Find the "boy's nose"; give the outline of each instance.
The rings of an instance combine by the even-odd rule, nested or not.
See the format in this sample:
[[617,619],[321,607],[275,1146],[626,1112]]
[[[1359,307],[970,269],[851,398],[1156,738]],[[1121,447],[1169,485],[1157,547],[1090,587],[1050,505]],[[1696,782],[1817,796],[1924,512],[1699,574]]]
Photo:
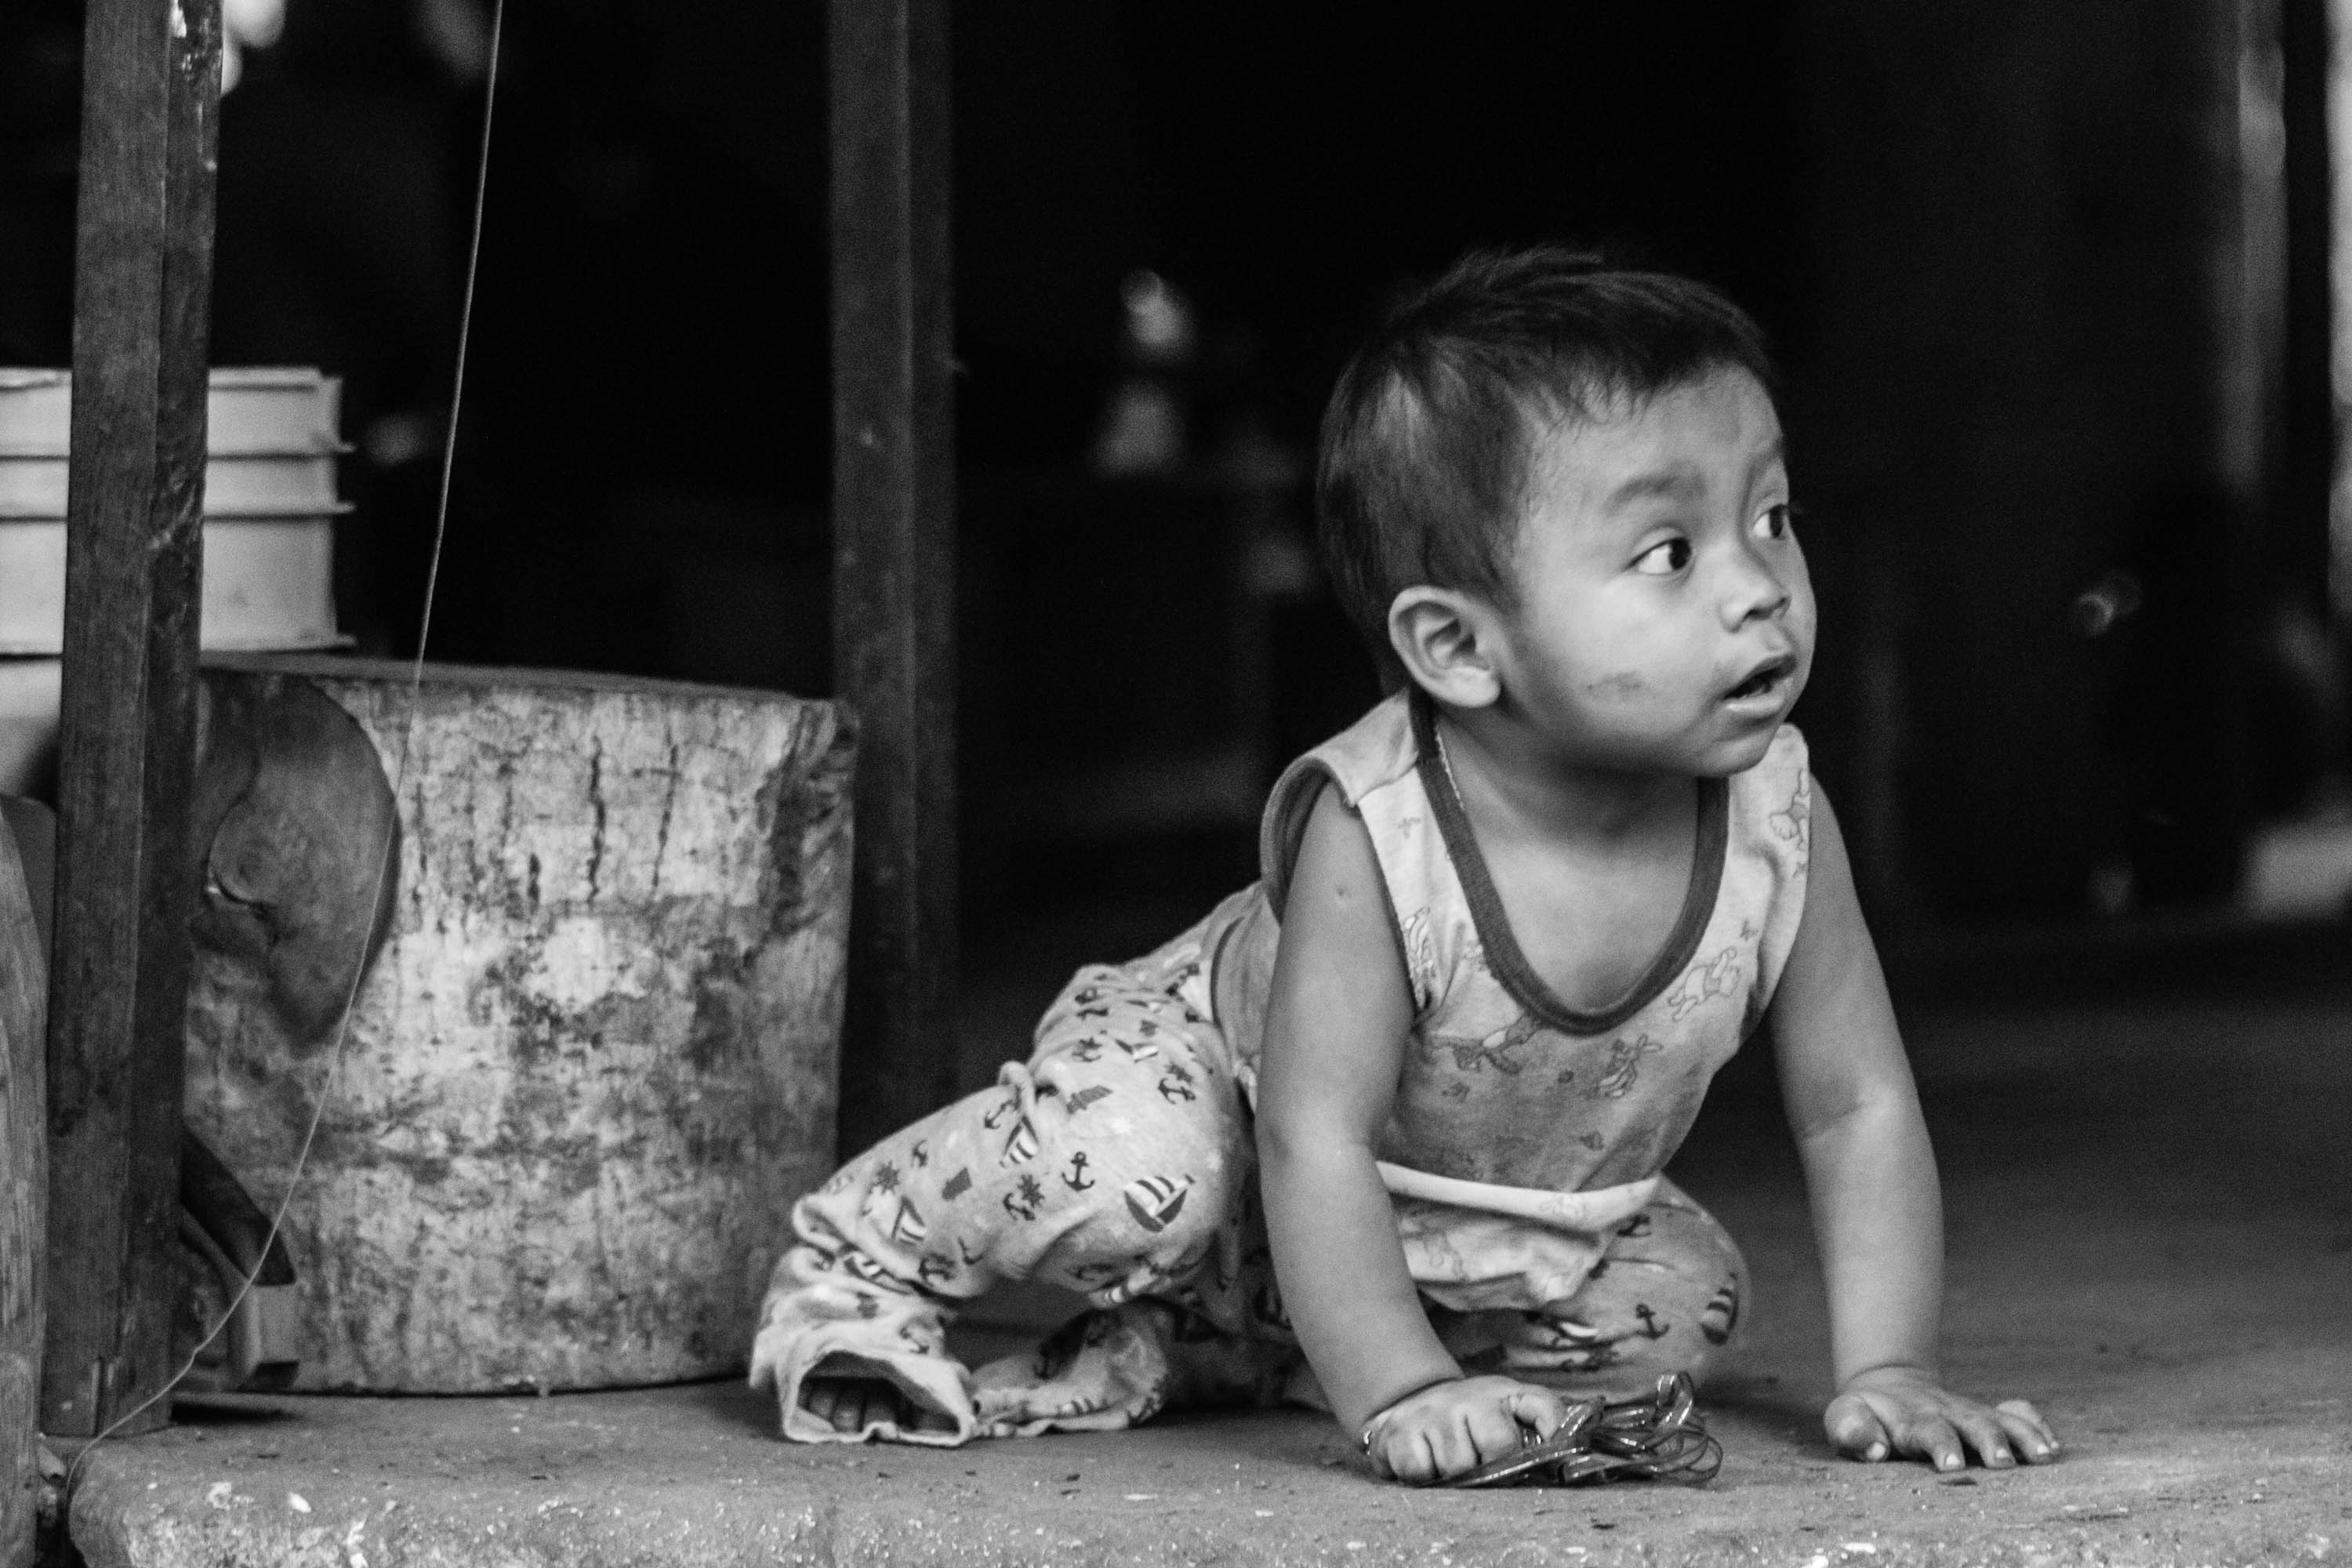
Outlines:
[[1736,629],[1752,618],[1777,618],[1787,610],[1792,599],[1792,590],[1780,576],[1761,563],[1745,555],[1732,568],[1733,574],[1720,603],[1727,629]]

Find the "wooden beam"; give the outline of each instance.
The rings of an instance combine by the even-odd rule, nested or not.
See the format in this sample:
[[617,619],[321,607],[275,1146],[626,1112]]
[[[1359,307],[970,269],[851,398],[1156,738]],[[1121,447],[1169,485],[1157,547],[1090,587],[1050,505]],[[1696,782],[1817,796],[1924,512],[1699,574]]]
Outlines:
[[856,1150],[951,1098],[955,1091],[956,874],[952,616],[955,548],[949,212],[949,19],[946,0],[833,0],[829,10],[835,692],[851,702],[859,723],[851,966],[838,1128],[844,1152]]
[[[165,1385],[180,1273],[175,1247],[184,1023],[194,890],[190,843],[220,35],[219,0],[89,0],[85,37],[60,764],[60,833],[49,1016],[51,1194],[44,1428],[61,1436],[89,1436]],[[159,1401],[124,1430],[147,1430],[169,1418],[169,1401]]]
[[43,952],[32,884],[10,816],[0,813],[0,1568],[30,1568],[36,1559],[38,1487],[37,1458],[39,1380],[44,1327],[42,1280],[47,1188],[44,1053],[46,993]]

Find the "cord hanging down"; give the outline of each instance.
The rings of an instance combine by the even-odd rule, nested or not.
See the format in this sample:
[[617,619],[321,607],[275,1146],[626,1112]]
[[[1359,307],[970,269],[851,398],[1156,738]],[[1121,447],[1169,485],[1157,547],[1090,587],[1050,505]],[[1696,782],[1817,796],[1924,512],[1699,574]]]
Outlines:
[[[505,0],[493,0],[486,86],[459,326],[435,521],[415,654],[409,679],[407,716],[391,781],[394,800],[402,797],[414,742],[428,640],[446,536],[482,242],[489,158],[501,51]],[[272,1212],[269,1226],[259,1251],[264,1263],[276,1244],[294,1194],[302,1180],[347,1045],[352,1014],[364,972],[368,931],[362,931],[362,947],[313,1100],[313,1110],[283,1194]],[[253,1288],[263,1265],[257,1263],[226,1305],[220,1318],[166,1383],[94,1436],[77,1454],[61,1488],[68,1499],[88,1456],[113,1434],[173,1393],[220,1336]],[[396,850],[397,837],[388,839],[368,904],[379,907]]]

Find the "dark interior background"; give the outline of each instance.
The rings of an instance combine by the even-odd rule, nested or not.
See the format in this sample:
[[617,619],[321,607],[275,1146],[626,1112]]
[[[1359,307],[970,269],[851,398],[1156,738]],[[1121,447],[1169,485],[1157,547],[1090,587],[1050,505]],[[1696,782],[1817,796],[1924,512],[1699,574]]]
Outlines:
[[[1302,487],[1322,395],[1349,342],[1397,289],[1473,245],[1574,237],[1716,280],[1756,311],[1777,344],[1825,630],[1816,684],[1800,710],[1882,922],[1915,930],[2218,908],[2237,888],[2252,826],[2310,805],[2340,768],[2339,666],[2326,584],[2331,430],[2324,0],[2139,0],[2129,6],[1935,0],[1466,0],[1398,22],[1340,5],[969,0],[954,12],[966,904],[975,922],[1127,889],[1204,897],[1249,876],[1255,799],[1274,771],[1375,695],[1370,669],[1313,580]],[[430,651],[450,660],[573,666],[824,691],[828,684],[823,8],[806,2],[510,6],[455,500]],[[481,108],[479,0],[292,0],[283,38],[249,55],[223,110],[215,361],[316,363],[346,378],[349,524],[338,539],[343,626],[372,652],[414,650]],[[79,5],[13,0],[0,15],[0,363],[68,363]],[[1194,345],[1162,363],[1126,343],[1122,287],[1142,268],[1188,301]],[[1182,439],[1118,473],[1097,456],[1115,405],[1139,391],[1179,417]]]

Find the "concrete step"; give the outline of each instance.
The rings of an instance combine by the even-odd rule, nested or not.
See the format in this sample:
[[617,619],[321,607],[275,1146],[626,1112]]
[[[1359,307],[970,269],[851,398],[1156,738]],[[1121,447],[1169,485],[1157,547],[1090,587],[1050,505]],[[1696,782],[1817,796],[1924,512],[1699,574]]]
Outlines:
[[783,1445],[763,1398],[732,1384],[615,1394],[485,1399],[225,1398],[186,1403],[172,1429],[95,1452],[73,1507],[73,1538],[92,1568],[709,1568],[791,1563],[847,1568],[1345,1564],[1349,1568],[1772,1563],[1792,1568],[1891,1568],[1895,1564],[2314,1563],[2352,1556],[2344,1435],[2310,1426],[2084,1426],[2090,1409],[2055,1413],[2080,1438],[2054,1467],[1941,1477],[1919,1465],[1864,1465],[1835,1459],[1820,1441],[1811,1408],[1758,1382],[1738,1382],[1715,1402],[1712,1420],[1728,1452],[1722,1476],[1704,1489],[1633,1483],[1579,1490],[1411,1491],[1371,1479],[1327,1418],[1300,1411],[1173,1420],[1129,1433],[980,1443],[962,1450]]

